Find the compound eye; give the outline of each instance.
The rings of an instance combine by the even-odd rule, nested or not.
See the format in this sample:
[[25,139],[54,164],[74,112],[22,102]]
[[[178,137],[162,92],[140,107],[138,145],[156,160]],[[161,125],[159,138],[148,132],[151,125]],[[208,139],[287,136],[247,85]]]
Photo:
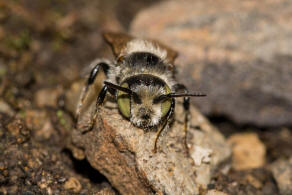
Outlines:
[[[123,116],[127,118],[130,118],[130,96],[129,94],[122,91],[118,91],[117,97],[117,101],[119,109]],[[128,84],[126,83],[125,82],[122,86],[122,87],[127,88],[128,88]]]
[[172,100],[168,99],[164,101],[164,103],[163,101],[161,106],[162,113],[162,117],[166,116],[166,115],[169,111],[171,107],[171,101]]
[[[162,117],[166,116],[169,111],[171,107],[171,99],[167,99],[161,103],[161,105]],[[170,88],[166,85],[164,86],[166,93],[166,94],[171,93],[171,92]]]

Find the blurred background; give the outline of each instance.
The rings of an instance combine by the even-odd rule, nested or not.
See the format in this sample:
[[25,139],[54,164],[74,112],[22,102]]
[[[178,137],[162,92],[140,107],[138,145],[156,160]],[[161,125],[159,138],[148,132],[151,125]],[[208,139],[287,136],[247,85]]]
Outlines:
[[[116,193],[105,178],[90,167],[87,162],[74,160],[69,152],[64,148],[66,139],[74,125],[73,111],[76,100],[75,93],[84,75],[81,74],[90,62],[99,57],[113,59],[110,49],[102,39],[101,33],[105,31],[126,32],[139,37],[145,37],[157,39],[179,52],[179,56],[176,61],[177,79],[188,86],[191,91],[200,91],[209,95],[203,99],[193,99],[193,102],[226,137],[233,147],[234,157],[232,171],[225,175],[220,172],[215,174],[213,183],[209,188],[215,188],[233,194],[263,194],[292,193],[291,187],[278,187],[291,184],[292,166],[292,47],[292,1],[288,0],[245,1],[235,0],[214,1],[210,0],[165,1],[143,0],[99,0],[95,1],[85,0],[76,1],[62,0],[0,0],[0,166],[0,194],[23,192],[34,194],[48,192],[48,186],[53,194],[72,191],[65,181],[80,184],[73,188],[75,193],[96,193],[102,191]],[[241,152],[246,150],[234,146],[248,146],[251,151],[260,151],[248,158]],[[283,168],[291,177],[282,181],[278,172],[279,167]],[[42,183],[38,180],[42,177],[47,179]]]

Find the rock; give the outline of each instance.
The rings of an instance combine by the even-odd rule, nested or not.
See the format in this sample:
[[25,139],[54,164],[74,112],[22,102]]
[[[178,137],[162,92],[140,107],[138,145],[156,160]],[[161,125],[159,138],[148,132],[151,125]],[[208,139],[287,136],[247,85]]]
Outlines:
[[219,163],[229,158],[231,151],[221,133],[215,128],[193,107],[191,109],[191,127],[188,132],[188,143],[190,155],[192,159],[187,156],[184,144],[184,139],[182,105],[178,103],[175,110],[176,120],[170,128],[164,131],[158,142],[158,149],[157,153],[153,153],[154,141],[156,136],[156,132],[144,132],[144,130],[132,126],[130,122],[123,118],[118,112],[116,104],[108,102],[99,109],[97,122],[91,131],[84,131],[83,127],[87,127],[88,117],[93,109],[92,105],[89,109],[78,123],[78,128],[72,132],[72,145],[84,151],[85,156],[90,164],[107,178],[115,189],[116,189],[122,194],[151,194],[155,193],[162,194],[198,194],[199,190],[206,187],[210,180],[213,171]]
[[41,141],[55,139],[59,139],[56,131],[55,129],[56,123],[53,125],[49,117],[49,115],[45,110],[27,109],[25,113],[23,115],[25,116],[25,120],[27,127],[33,131],[33,136],[36,140]]
[[37,106],[42,107],[46,106],[57,107],[57,103],[58,97],[62,94],[62,90],[63,91],[61,87],[57,87],[59,88],[48,88],[42,89],[36,92],[35,95],[35,101]]
[[35,131],[42,129],[45,124],[49,119],[48,120],[48,115],[45,110],[27,109],[25,113],[22,115],[25,115],[25,119],[26,125],[27,125],[29,129],[31,129]]
[[203,1],[197,0],[173,1],[164,1],[138,13],[132,23],[130,32],[134,35],[139,37],[143,36],[160,40],[181,53],[177,60],[178,80],[184,82],[192,92],[201,90],[207,93],[208,97],[198,104],[201,111],[210,114],[227,116],[239,123],[247,123],[265,126],[288,125],[292,124],[292,49],[292,2],[288,0],[269,1],[235,1],[231,0],[215,1],[209,0]]
[[68,190],[72,190],[75,193],[79,193],[81,191],[82,187],[79,181],[77,181],[79,180],[73,177],[70,177],[64,184],[64,188]]
[[7,129],[11,135],[12,135],[16,138],[15,140],[19,143],[23,143],[30,139],[30,136],[31,132],[26,126],[23,122],[22,120],[18,119],[16,120],[14,120],[7,125]]
[[284,195],[288,195],[292,194],[292,158],[291,156],[289,160],[281,160],[283,159],[278,160],[272,164],[270,168],[274,177],[276,181],[281,194]]
[[232,160],[232,167],[236,170],[242,170],[256,168],[262,167],[265,163],[265,159],[266,151],[265,145],[260,141],[256,133],[238,133],[238,134],[234,134],[230,137],[228,139],[228,143],[231,145],[233,153]]

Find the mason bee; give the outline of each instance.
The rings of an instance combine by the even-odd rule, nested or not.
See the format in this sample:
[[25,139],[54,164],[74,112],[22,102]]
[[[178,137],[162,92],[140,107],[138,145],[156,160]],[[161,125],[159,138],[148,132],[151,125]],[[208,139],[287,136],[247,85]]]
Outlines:
[[92,126],[95,122],[97,113],[99,107],[104,101],[107,94],[111,95],[117,103],[119,110],[123,117],[127,119],[135,126],[147,130],[153,129],[157,132],[154,144],[154,153],[157,149],[157,141],[162,131],[172,120],[175,107],[175,99],[178,97],[183,97],[183,107],[185,112],[184,125],[185,135],[187,132],[189,115],[190,97],[201,96],[206,96],[200,93],[189,93],[186,87],[182,84],[177,83],[175,79],[175,72],[174,61],[177,55],[177,52],[162,44],[154,40],[146,39],[138,39],[126,34],[109,32],[104,34],[104,39],[111,47],[116,58],[116,62],[101,61],[94,66],[89,76],[86,84],[81,95],[79,104],[77,110],[77,118],[79,117],[81,108],[88,93],[89,87],[93,84],[96,77],[101,70],[106,74],[106,79],[103,83],[103,86],[97,97],[96,103],[95,114],[92,120]]

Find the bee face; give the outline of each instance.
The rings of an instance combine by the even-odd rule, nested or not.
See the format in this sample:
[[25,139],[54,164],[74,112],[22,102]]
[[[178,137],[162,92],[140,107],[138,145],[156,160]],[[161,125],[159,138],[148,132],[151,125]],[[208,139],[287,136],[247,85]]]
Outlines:
[[119,109],[123,116],[127,118],[136,126],[140,127],[144,129],[149,129],[158,125],[159,125],[169,111],[171,106],[171,99],[167,99],[163,101],[154,102],[153,100],[158,97],[170,93],[170,90],[168,86],[158,78],[148,75],[140,75],[137,77],[132,77],[125,82],[122,86],[130,89],[137,96],[127,94],[123,92],[118,92],[117,99]]

